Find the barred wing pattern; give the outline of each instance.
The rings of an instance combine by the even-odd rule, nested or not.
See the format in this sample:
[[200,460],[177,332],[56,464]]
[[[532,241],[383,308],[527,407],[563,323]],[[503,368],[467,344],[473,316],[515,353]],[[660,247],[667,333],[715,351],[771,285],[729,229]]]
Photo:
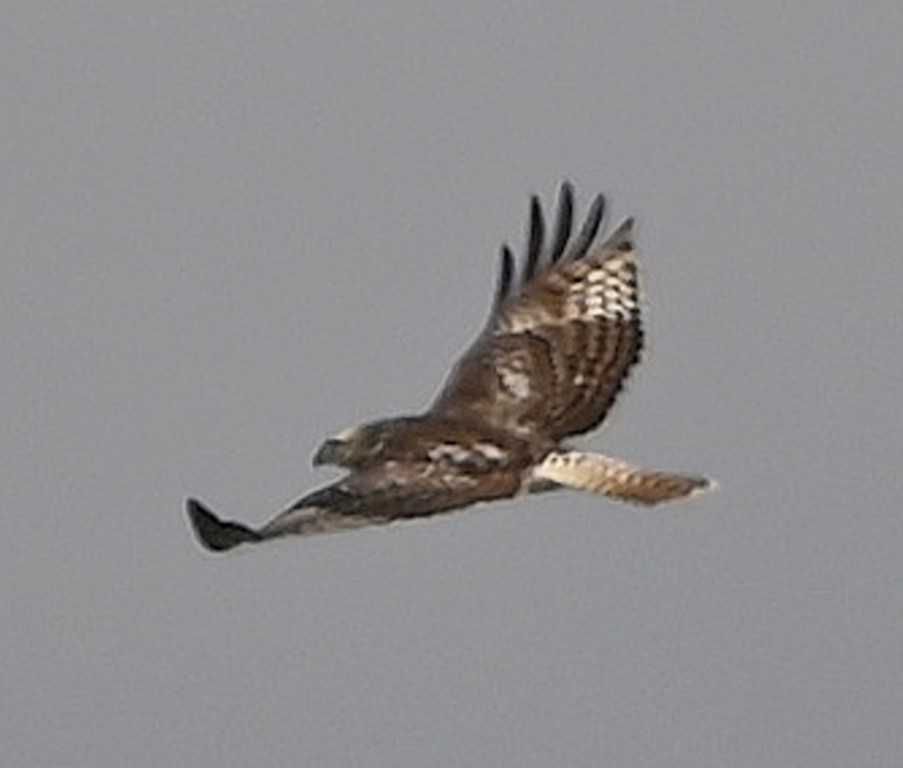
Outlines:
[[434,413],[491,424],[496,427],[555,441],[591,430],[602,422],[615,400],[632,365],[638,361],[643,339],[639,307],[639,289],[635,251],[630,218],[602,243],[593,245],[604,214],[604,197],[597,196],[579,233],[572,239],[573,193],[569,184],[562,185],[554,233],[549,243],[545,243],[545,223],[537,197],[532,199],[528,244],[517,280],[512,251],[505,245],[494,307],[485,331],[454,368],[433,407]]

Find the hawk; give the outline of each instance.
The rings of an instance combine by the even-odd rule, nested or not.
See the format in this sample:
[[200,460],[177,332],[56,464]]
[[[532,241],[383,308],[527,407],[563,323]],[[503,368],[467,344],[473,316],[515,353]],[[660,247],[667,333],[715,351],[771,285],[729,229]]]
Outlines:
[[518,270],[511,248],[504,244],[491,312],[481,334],[454,366],[438,396],[424,414],[381,420],[355,427],[325,441],[312,457],[314,466],[330,464],[349,470],[339,481],[309,493],[260,528],[220,519],[198,500],[188,499],[187,511],[195,533],[204,546],[216,552],[288,535],[311,535],[429,516],[482,502],[560,488],[578,489],[646,506],[691,496],[711,486],[703,477],[640,468],[623,460],[571,448],[567,441],[601,425],[643,347],[638,274],[632,219],[627,219],[601,242],[596,242],[605,211],[605,196],[596,196],[579,231],[573,232],[574,193],[566,181],[560,190],[554,224],[547,238],[545,218],[537,196],[531,198],[527,244]]

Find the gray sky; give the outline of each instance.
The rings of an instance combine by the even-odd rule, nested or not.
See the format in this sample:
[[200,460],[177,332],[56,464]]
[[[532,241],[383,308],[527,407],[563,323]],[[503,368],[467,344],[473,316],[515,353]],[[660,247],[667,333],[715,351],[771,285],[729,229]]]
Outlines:
[[[14,3],[0,27],[0,250],[0,416],[4,438],[0,446],[0,761],[6,766],[553,766],[890,766],[903,752],[903,559],[900,294],[903,287],[903,7],[898,3],[634,3],[561,4],[387,3]],[[563,177],[573,180],[583,205],[599,190],[610,194],[613,218],[637,214],[647,293],[650,347],[607,429],[587,444],[648,465],[707,473],[723,484],[719,494],[651,513],[568,492],[521,499],[418,524],[287,543],[223,558],[206,557],[189,535],[181,504],[196,494],[227,515],[259,523],[302,492],[335,476],[310,469],[308,457],[324,436],[363,419],[421,409],[485,318],[502,239],[521,244],[530,191],[550,200]]]

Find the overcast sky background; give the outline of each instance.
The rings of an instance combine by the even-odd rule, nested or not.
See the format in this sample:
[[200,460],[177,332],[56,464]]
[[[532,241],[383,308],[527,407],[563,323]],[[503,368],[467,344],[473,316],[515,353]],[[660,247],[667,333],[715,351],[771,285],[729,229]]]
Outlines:
[[[900,416],[903,327],[903,6],[895,2],[624,2],[424,3],[12,3],[0,27],[0,424],[0,761],[5,766],[572,766],[712,767],[891,766],[903,755],[903,433]],[[570,492],[516,500],[410,525],[290,542],[221,558],[202,553],[184,521],[183,497],[196,494],[224,514],[258,523],[335,473],[311,470],[308,459],[323,437],[367,418],[422,409],[485,319],[502,240],[522,244],[529,192],[551,202],[563,177],[574,181],[582,208],[598,190],[610,194],[612,219],[636,214],[647,290],[649,349],[607,429],[586,444],[647,465],[701,472],[720,479],[718,494],[651,513]]]

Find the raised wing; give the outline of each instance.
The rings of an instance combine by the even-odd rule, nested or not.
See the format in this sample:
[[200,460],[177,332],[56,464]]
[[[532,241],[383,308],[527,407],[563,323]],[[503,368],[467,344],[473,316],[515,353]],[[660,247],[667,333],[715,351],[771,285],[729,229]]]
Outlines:
[[512,251],[504,245],[493,310],[483,333],[455,366],[433,407],[433,412],[458,419],[474,419],[507,430],[555,440],[589,431],[601,423],[614,401],[632,365],[638,361],[643,337],[640,318],[638,275],[630,218],[602,243],[594,245],[606,207],[602,195],[596,198],[580,231],[572,238],[573,190],[566,182],[561,188],[555,227],[550,241],[545,243],[545,223],[538,198],[532,197],[527,249],[517,276]]

